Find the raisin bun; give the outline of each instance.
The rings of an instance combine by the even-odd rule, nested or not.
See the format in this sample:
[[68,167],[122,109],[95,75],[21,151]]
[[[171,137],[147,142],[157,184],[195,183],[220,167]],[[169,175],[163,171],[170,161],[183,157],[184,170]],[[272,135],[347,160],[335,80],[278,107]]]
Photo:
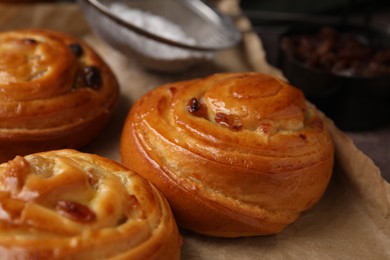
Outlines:
[[0,254],[3,259],[179,259],[180,255],[181,239],[174,219],[166,200],[152,184],[132,171],[113,161],[96,155],[88,154],[69,149],[32,154],[24,157],[18,156],[13,160],[0,165]]
[[172,208],[179,225],[193,231],[213,236],[231,237],[276,234],[298,219],[299,215],[317,203],[325,191],[332,173],[333,159],[333,142],[318,111],[306,101],[301,91],[281,80],[264,74],[252,73],[224,73],[189,81],[166,84],[144,95],[132,108],[126,120],[121,137],[121,159],[124,164],[131,167],[155,184],[166,196]]
[[0,32],[0,163],[10,159],[17,155],[23,155],[35,152],[63,148],[80,148],[94,138],[104,126],[113,113],[117,101],[119,90],[117,81],[111,70],[105,63],[87,44],[67,34],[47,30],[32,29],[4,32]]

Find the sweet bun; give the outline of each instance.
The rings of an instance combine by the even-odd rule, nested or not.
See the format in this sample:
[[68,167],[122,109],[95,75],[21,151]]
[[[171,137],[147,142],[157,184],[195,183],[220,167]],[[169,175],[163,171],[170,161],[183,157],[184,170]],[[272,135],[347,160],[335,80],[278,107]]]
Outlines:
[[70,149],[31,154],[24,157],[18,156],[13,160],[0,165],[0,254],[2,259],[179,259],[181,240],[176,224],[166,200],[155,187],[142,177],[111,160],[95,155],[78,152]]
[[83,42],[69,35],[54,31],[34,29],[0,32],[0,162],[12,159],[16,155],[23,155],[36,152],[64,148],[79,148],[86,144],[98,134],[112,114],[117,101],[119,90],[116,78],[102,59],[88,46]]
[[325,191],[332,173],[333,159],[333,143],[316,109],[307,102],[302,92],[283,81],[264,74],[250,73],[225,73],[194,80],[169,84],[157,88],[140,98],[132,108],[126,120],[121,137],[121,159],[124,164],[131,167],[155,184],[167,197],[179,225],[190,230],[212,236],[231,237],[274,234],[279,232],[298,218],[301,212],[309,209],[318,201]]

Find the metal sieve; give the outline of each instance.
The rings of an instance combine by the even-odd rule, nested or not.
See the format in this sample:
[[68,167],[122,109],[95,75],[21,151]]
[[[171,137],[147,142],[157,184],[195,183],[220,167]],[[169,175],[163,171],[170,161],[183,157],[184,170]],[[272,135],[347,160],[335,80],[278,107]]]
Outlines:
[[[214,52],[236,45],[241,39],[241,34],[235,26],[233,21],[227,16],[219,12],[213,7],[200,0],[114,0],[78,0],[87,21],[95,34],[112,46],[127,55],[134,57],[143,65],[149,68],[162,71],[176,71],[185,69],[196,63],[212,57]],[[160,17],[180,27],[188,39],[161,34],[161,28],[144,28],[130,17],[124,17],[113,10],[114,4],[120,4],[124,7]]]

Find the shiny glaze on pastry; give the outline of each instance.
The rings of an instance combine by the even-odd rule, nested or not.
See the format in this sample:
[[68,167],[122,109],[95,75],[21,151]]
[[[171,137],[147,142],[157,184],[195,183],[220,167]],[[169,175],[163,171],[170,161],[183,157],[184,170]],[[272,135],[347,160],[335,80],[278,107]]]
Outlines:
[[0,163],[10,159],[17,155],[22,155],[35,152],[63,148],[77,148],[84,145],[97,135],[113,112],[119,92],[117,81],[110,69],[98,55],[88,46],[83,42],[69,35],[54,31],[35,29],[24,30],[4,32],[0,33]]
[[74,150],[65,149],[28,155],[24,157],[18,156],[13,160],[0,165],[0,251],[1,259],[179,259],[180,254],[181,238],[169,207],[165,199],[155,187],[135,173],[111,160],[95,155],[78,152]]
[[166,196],[172,208],[179,225],[185,228],[208,235],[227,237],[276,234],[298,219],[300,213],[312,207],[320,198],[324,192],[331,176],[333,163],[333,143],[316,109],[307,102],[301,91],[283,81],[264,74],[250,73],[224,73],[189,81],[166,84],[146,94],[133,106],[124,125],[121,141],[121,158],[123,163],[132,168],[154,183]]

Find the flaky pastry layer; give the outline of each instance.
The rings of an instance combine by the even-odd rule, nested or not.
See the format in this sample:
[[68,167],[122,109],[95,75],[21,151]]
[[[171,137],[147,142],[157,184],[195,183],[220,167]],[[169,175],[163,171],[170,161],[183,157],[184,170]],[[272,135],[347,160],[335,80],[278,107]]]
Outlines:
[[28,29],[4,32],[0,33],[0,163],[17,156],[41,151],[64,148],[78,148],[84,145],[97,135],[112,114],[117,100],[119,89],[116,79],[110,69],[94,50],[77,38],[60,32],[37,29]]
[[28,155],[24,157],[18,156],[13,160],[0,165],[0,254],[3,259],[162,259],[179,259],[181,240],[176,224],[166,200],[153,185],[135,173],[112,161],[95,155],[82,153],[72,150],[59,150]]
[[133,106],[124,125],[121,142],[121,157],[124,164],[130,166],[155,184],[166,196],[171,205],[179,225],[197,232],[215,236],[229,237],[272,234],[277,233],[296,220],[302,212],[310,208],[320,199],[328,184],[332,172],[333,160],[333,142],[315,108],[306,101],[302,92],[283,81],[264,74],[250,73],[223,73],[204,78],[164,85],[146,94]]

